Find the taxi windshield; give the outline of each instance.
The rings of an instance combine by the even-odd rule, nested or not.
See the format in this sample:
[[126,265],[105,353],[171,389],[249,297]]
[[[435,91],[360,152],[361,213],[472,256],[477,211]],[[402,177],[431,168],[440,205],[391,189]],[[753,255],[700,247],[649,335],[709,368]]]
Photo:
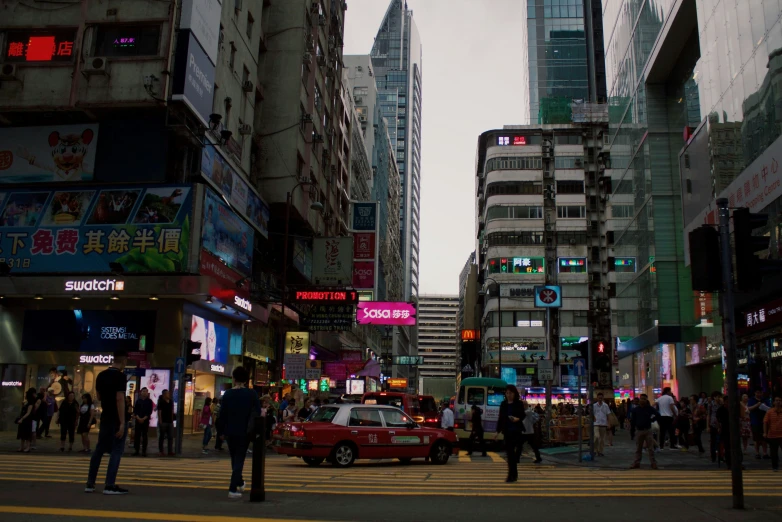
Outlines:
[[334,418],[339,410],[339,408],[329,407],[321,407],[311,415],[308,419],[308,421],[313,422],[332,422]]

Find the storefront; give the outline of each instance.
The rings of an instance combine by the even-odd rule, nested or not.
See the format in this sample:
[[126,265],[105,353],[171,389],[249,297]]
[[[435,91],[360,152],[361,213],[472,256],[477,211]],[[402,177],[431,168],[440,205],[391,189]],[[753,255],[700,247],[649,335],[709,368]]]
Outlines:
[[621,380],[624,384],[623,389],[631,387],[627,375],[630,371],[630,360],[632,365],[632,397],[642,394],[646,394],[651,398],[658,398],[664,388],[670,387],[674,395],[679,396],[679,384],[677,378],[677,343],[659,343],[658,345],[641,350],[619,360],[619,368]]
[[737,324],[738,366],[738,373],[745,375],[747,383],[746,387],[747,391],[762,389],[765,394],[773,396],[782,394],[782,299],[768,302],[765,304],[741,310]]

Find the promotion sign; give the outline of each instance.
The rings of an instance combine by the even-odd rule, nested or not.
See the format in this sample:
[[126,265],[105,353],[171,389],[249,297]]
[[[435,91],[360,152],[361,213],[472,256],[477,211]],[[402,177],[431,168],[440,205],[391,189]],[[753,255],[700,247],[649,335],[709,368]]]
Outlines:
[[209,117],[212,112],[214,91],[215,66],[191,32],[187,30],[181,30],[179,33],[174,71],[172,99],[183,101],[200,120],[204,127],[208,126]]
[[136,186],[103,189],[83,187],[76,191],[20,191],[0,192],[0,263],[8,264],[14,273],[111,272],[110,264],[119,263],[125,272],[185,272],[187,268],[192,200],[191,187],[186,185],[148,187]]
[[263,237],[268,238],[268,225],[270,217],[269,207],[244,179],[231,165],[212,144],[207,144],[202,148],[201,167],[201,175],[207,179],[216,191],[225,197],[235,211],[253,225]]
[[313,238],[313,256],[312,279],[315,284],[322,285],[351,285],[353,274],[353,237],[329,237],[327,238]]
[[76,125],[59,125],[28,127],[12,127],[0,128],[0,183],[24,183],[88,181],[94,179],[94,164],[98,141],[98,124],[80,124]]
[[356,316],[357,324],[362,325],[366,324],[377,325],[404,326],[416,326],[416,309],[412,304],[405,302],[376,302],[359,302]]
[[376,234],[372,232],[370,233],[354,233],[354,259],[375,259],[376,241]]
[[252,273],[252,262],[254,237],[252,228],[240,218],[211,190],[207,190],[205,197],[202,237],[203,248],[220,258],[223,262],[243,275],[248,275]]
[[376,265],[374,261],[354,261],[353,287],[356,289],[374,289]]

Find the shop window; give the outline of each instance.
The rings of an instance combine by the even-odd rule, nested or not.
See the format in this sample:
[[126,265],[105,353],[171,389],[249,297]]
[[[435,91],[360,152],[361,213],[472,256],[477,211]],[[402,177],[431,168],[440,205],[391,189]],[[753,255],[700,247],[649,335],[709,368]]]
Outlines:
[[158,56],[161,29],[159,25],[99,25],[96,31],[94,56],[120,57],[125,56]]

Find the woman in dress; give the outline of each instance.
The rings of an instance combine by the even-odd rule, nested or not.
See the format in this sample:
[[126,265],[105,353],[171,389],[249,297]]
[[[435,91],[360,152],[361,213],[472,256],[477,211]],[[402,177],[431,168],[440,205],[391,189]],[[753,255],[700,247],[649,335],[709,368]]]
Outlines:
[[89,435],[90,429],[95,420],[95,408],[90,393],[85,393],[82,397],[82,403],[79,412],[79,422],[77,431],[81,436],[83,446],[82,453],[90,453],[90,442]]
[[752,435],[751,430],[751,424],[748,403],[749,398],[747,394],[743,394],[741,399],[740,408],[740,433],[742,441],[743,454],[747,453],[748,443]]
[[23,404],[19,415],[16,421],[18,426],[17,437],[20,441],[20,447],[19,452],[29,453],[33,432],[33,423],[32,418],[34,411],[34,406],[37,399],[35,388],[30,388],[25,395],[25,400]]

